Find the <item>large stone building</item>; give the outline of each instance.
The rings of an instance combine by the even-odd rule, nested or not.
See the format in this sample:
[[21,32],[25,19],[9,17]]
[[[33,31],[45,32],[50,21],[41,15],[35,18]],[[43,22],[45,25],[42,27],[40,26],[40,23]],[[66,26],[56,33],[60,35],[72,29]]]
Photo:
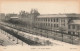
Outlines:
[[[74,24],[76,23],[77,24],[77,20],[79,22],[80,20],[79,18],[80,16],[79,14],[73,15],[75,14],[71,15],[73,14],[69,14],[69,16],[66,14],[44,14],[37,16],[37,18],[35,20],[35,27],[45,29],[56,31],[60,31],[60,28],[62,28],[66,31],[64,32],[67,33],[69,32],[70,33],[69,29],[69,25],[73,25],[72,22],[72,21],[76,21]],[[75,26],[80,27],[76,25],[75,25]],[[80,24],[78,24],[79,26]],[[78,16],[77,17],[77,15],[78,15]]]
[[66,15],[62,14],[43,14],[45,15],[41,15],[37,16],[35,24],[35,26],[39,27],[43,27],[41,28],[50,30],[59,31],[60,26],[61,27],[66,29],[67,31],[68,25],[67,26],[68,21],[68,17]]
[[0,20],[3,20],[5,18],[5,14],[4,13],[0,13]]
[[[61,40],[65,42],[74,43],[79,43],[80,37],[79,39],[80,35],[80,14],[41,14],[43,15],[38,15],[36,19],[35,20],[35,26],[36,28],[40,28],[42,30],[47,30],[47,33],[44,34],[47,34],[48,33],[47,37],[48,36],[49,36],[53,38],[54,37],[56,39]],[[55,36],[55,34],[56,34],[56,35]]]

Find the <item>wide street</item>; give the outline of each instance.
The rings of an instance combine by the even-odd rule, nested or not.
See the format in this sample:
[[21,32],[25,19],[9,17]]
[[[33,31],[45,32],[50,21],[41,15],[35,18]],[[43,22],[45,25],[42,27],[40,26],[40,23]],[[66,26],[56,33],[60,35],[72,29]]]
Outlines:
[[[17,43],[17,38],[11,36],[12,35],[7,35],[7,33],[3,31],[0,30],[0,46],[5,46],[14,45],[22,45],[26,44],[27,46],[27,44],[18,39],[18,44]],[[14,40],[12,39],[14,38]]]

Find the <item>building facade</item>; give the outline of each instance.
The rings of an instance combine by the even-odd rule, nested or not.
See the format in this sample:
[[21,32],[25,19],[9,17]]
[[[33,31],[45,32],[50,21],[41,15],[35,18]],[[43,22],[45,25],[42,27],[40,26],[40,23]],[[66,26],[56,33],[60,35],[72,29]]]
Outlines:
[[69,23],[68,32],[69,34],[77,36],[80,36],[80,20],[73,20]]
[[49,15],[41,15],[37,16],[35,24],[36,27],[39,27],[45,29],[56,31],[59,31],[60,26],[61,27],[66,29],[66,31],[68,27],[67,22],[68,24],[68,19],[66,15],[60,14],[51,14]]
[[[43,15],[36,16],[38,17],[35,19],[35,27],[45,29],[56,31],[60,31],[60,28],[62,28],[66,31],[64,32],[67,33],[69,32],[69,27],[70,23],[74,20],[80,20],[79,18],[80,16],[75,15],[77,16],[72,15],[74,16],[70,15],[68,16],[65,14],[45,14]],[[79,23],[78,25],[80,25]],[[77,24],[77,21],[76,22]],[[72,25],[73,25],[73,24],[72,23]]]

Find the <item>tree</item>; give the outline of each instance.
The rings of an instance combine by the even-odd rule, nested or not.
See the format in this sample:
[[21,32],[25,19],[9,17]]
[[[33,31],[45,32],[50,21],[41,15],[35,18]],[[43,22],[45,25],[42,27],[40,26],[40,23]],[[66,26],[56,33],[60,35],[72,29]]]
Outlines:
[[26,17],[30,14],[28,12],[22,11],[19,13],[19,16],[24,17]]
[[35,15],[36,16],[40,15],[41,14],[37,11],[39,10],[33,9],[32,8],[30,13]]

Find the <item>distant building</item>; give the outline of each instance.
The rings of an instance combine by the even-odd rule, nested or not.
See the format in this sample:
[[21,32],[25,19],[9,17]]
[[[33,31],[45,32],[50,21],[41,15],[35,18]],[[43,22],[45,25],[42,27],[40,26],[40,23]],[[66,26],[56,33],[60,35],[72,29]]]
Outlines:
[[6,14],[5,19],[6,20],[10,20],[12,16],[13,17],[18,17],[18,15],[13,13],[8,13],[10,14]]
[[4,13],[0,13],[0,20],[3,20],[5,18],[5,14]]
[[68,34],[75,35],[76,36],[80,36],[80,20],[73,20],[67,25],[69,25],[68,30]]

